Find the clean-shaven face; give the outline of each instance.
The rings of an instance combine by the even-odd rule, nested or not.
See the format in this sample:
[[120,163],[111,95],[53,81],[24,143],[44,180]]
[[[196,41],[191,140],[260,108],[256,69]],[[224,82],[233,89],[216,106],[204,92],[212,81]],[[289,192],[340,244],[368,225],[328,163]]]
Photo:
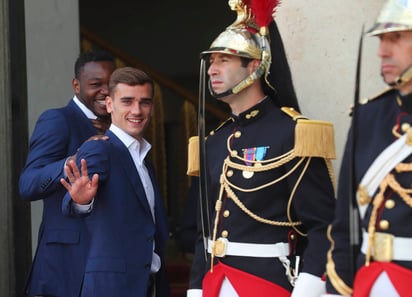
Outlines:
[[378,36],[380,40],[379,46],[378,55],[381,59],[381,73],[384,80],[387,84],[393,83],[400,75],[404,71],[410,66],[412,65],[412,31],[401,31],[399,32],[391,32],[382,34]]
[[247,67],[242,67],[242,63],[241,58],[237,56],[219,53],[211,53],[209,61],[210,65],[208,69],[208,73],[211,85],[213,91],[219,94],[231,89],[248,76],[249,76],[249,71]]
[[141,85],[130,86],[126,84],[121,83],[116,86],[113,94],[113,98],[109,96],[107,97],[106,102],[107,110],[111,115],[112,123],[124,131],[138,140],[143,139],[143,134],[149,123],[153,110],[152,86],[148,83]]

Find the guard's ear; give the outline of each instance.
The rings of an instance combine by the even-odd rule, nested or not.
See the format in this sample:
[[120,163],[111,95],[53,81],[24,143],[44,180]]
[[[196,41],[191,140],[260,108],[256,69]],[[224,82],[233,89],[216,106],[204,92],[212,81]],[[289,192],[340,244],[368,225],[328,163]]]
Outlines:
[[247,66],[249,66],[251,71],[250,73],[252,73],[256,71],[261,63],[261,60],[253,59],[254,60],[250,61],[249,65]]

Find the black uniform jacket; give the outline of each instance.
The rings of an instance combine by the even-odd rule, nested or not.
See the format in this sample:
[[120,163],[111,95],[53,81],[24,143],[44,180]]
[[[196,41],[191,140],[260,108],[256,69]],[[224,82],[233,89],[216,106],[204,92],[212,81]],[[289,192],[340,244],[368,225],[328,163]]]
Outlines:
[[[232,188],[239,199],[253,213],[263,218],[280,222],[288,222],[287,210],[289,199],[306,162],[310,162],[297,188],[290,208],[292,221],[299,221],[303,223],[298,229],[307,234],[307,238],[299,236],[298,240],[290,245],[297,247],[292,253],[298,250],[303,251],[303,271],[321,277],[325,270],[326,254],[329,244],[326,235],[327,226],[332,222],[335,202],[333,185],[324,158],[307,158],[291,174],[269,186],[250,192],[243,192]],[[256,156],[256,159],[268,160],[281,156],[294,148],[295,127],[296,123],[292,118],[275,106],[271,98],[267,98],[238,116],[234,116],[209,135],[206,142],[208,188],[212,230],[215,216],[214,205],[219,196],[220,180],[224,160],[228,155],[228,138],[237,131],[236,136],[231,139],[229,146],[243,158],[245,149],[257,147],[267,149],[263,156]],[[247,214],[224,194],[217,232],[217,237],[225,237],[232,242],[270,244],[290,241],[290,235],[294,232],[291,227],[275,226],[259,222]],[[285,270],[278,258],[226,256],[218,259],[225,264],[273,282],[289,290],[293,289],[285,276]],[[297,157],[283,165],[263,172],[255,172],[251,178],[244,178],[241,170],[231,169],[227,171],[226,175],[231,183],[242,188],[250,189],[269,183],[290,172],[291,168],[302,158]],[[200,289],[203,277],[210,267],[210,263],[206,263],[201,231],[200,230],[196,246],[190,284],[191,289]],[[245,165],[246,161],[236,159],[231,157],[232,161]],[[211,261],[209,253],[207,262]]]
[[[356,128],[350,128],[343,158],[339,180],[336,211],[336,217],[332,226],[332,236],[335,246],[332,253],[332,257],[337,275],[346,285],[351,287],[353,282],[352,276],[365,262],[365,257],[360,251],[362,228],[367,232],[372,206],[371,202],[368,207],[364,217],[355,229],[360,243],[350,246],[350,235],[349,208],[352,199],[355,204],[354,193],[350,193],[351,173],[354,172],[354,192],[370,166],[380,153],[397,139],[396,134],[403,134],[412,122],[412,94],[402,98],[396,90],[391,90],[366,103],[360,105],[356,114]],[[383,205],[379,211],[376,223],[376,231],[388,233],[403,237],[412,237],[412,230],[410,226],[412,221],[412,209],[394,192],[385,194],[385,199],[391,198],[395,203],[394,207],[388,208]],[[396,180],[404,187],[411,188],[412,182],[412,172],[395,173]],[[328,292],[335,293],[337,292],[328,276],[327,288]],[[412,262],[401,262],[402,266],[412,268]],[[355,169],[351,170],[351,157],[354,157]],[[409,156],[404,162],[411,162],[412,158]],[[353,153],[353,141],[355,141],[355,145]],[[390,223],[381,224],[385,220]],[[395,127],[396,133],[391,132]]]

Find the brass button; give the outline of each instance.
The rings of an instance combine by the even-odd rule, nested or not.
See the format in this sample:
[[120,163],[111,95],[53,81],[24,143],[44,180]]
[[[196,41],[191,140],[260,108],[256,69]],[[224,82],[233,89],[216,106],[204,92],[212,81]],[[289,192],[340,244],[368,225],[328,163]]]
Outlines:
[[233,170],[228,170],[226,174],[227,177],[232,177],[234,173]]
[[240,138],[242,133],[240,131],[236,131],[234,134],[235,139],[236,138]]
[[215,133],[215,131],[211,131],[210,134],[212,137]]
[[379,226],[381,230],[388,230],[390,225],[389,221],[385,220],[383,220],[379,222]]
[[385,203],[385,208],[390,209],[394,208],[395,206],[395,201],[391,199],[388,199]]
[[[359,101],[360,104],[363,105],[368,103],[369,101],[369,99],[367,98],[361,98]],[[353,106],[351,106],[351,109],[353,109]]]
[[230,216],[230,211],[229,210],[225,210],[223,213],[223,216],[226,218]]
[[238,154],[238,152],[234,150],[230,152],[231,156],[232,157],[236,157]]
[[403,132],[405,132],[412,126],[408,123],[403,123],[401,126],[402,133]]
[[222,231],[221,235],[223,236],[221,237],[227,238],[229,233],[227,232],[229,231],[224,230],[225,231]]

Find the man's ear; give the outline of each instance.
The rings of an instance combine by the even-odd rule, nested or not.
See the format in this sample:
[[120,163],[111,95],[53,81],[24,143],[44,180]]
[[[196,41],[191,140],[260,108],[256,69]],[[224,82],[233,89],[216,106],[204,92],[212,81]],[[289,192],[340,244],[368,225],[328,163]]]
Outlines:
[[261,60],[253,59],[255,60],[252,60],[249,64],[249,65],[251,68],[251,73],[255,71],[256,71],[256,70],[259,66],[261,64]]
[[105,100],[107,112],[110,113],[112,112],[113,108],[112,109],[113,100],[110,96],[106,96]]
[[72,84],[73,90],[76,95],[80,93],[80,83],[78,79],[77,78],[73,78],[72,80]]

